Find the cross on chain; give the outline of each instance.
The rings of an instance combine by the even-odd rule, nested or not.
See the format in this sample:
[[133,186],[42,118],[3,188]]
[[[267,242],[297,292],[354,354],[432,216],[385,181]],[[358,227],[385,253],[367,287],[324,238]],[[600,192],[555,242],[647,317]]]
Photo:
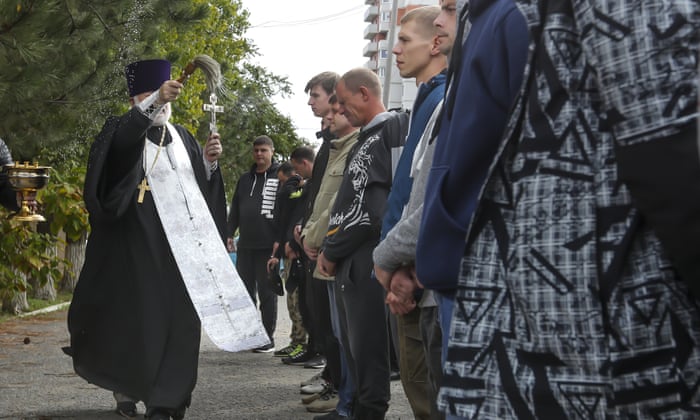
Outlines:
[[144,177],[141,182],[138,186],[139,192],[137,200],[138,203],[143,203],[144,197],[146,191],[150,191],[150,188],[145,177]]
[[217,133],[216,122],[216,113],[222,113],[224,110],[223,106],[216,105],[218,99],[216,93],[210,93],[210,104],[203,104],[203,111],[211,113],[210,130],[211,133]]

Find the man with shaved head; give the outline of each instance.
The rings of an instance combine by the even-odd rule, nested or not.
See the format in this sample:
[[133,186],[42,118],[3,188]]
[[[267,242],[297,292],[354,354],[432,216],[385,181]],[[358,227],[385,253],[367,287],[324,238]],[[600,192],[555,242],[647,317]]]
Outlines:
[[394,114],[386,111],[381,99],[381,87],[377,75],[363,67],[344,73],[336,86],[339,111],[352,125],[362,127],[357,142],[348,155],[347,165],[330,216],[328,231],[317,261],[317,266],[322,275],[335,275],[342,347],[345,352],[351,377],[357,388],[357,396],[353,417],[360,419],[383,419],[388,408],[390,375],[388,337],[384,299],[384,292],[380,284],[372,278],[372,252],[380,237],[381,224],[392,179],[391,149],[401,146],[406,133],[407,118],[405,113]]

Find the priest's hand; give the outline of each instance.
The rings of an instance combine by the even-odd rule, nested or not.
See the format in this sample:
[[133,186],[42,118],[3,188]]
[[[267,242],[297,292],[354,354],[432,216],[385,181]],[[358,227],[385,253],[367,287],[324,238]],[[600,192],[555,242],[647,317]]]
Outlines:
[[204,148],[204,154],[207,161],[211,163],[218,160],[222,153],[222,146],[220,140],[220,135],[217,133],[210,133],[206,144]]
[[159,97],[158,101],[162,104],[168,103],[176,100],[180,93],[183,86],[182,84],[176,80],[166,80],[161,86],[158,93]]

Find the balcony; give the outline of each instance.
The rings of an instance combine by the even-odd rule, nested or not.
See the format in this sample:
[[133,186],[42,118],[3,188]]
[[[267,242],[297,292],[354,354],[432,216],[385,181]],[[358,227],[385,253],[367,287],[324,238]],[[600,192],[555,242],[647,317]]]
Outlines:
[[376,53],[378,52],[378,43],[373,41],[371,41],[364,47],[363,52],[363,56],[366,57],[371,57]]
[[377,35],[378,31],[378,25],[376,24],[368,24],[364,31],[364,39],[372,39]]
[[376,4],[376,0],[365,0],[365,4],[368,5],[374,5]]
[[375,6],[371,6],[366,9],[364,16],[364,21],[367,22],[371,22],[378,16],[379,12],[378,8],[375,4]]
[[380,33],[385,33],[383,34],[389,33],[392,23],[390,22],[381,22],[380,24],[379,22],[378,31]]
[[374,60],[368,60],[364,65],[364,67],[370,70],[376,71],[377,69],[377,62]]

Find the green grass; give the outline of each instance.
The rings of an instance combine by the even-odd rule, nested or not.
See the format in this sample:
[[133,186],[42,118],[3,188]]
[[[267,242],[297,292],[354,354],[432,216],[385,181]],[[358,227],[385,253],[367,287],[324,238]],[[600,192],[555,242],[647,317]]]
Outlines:
[[[30,298],[28,300],[29,308],[24,312],[26,313],[31,312],[62,303],[70,301],[72,297],[72,293],[66,292],[59,292],[56,299],[52,301]],[[0,323],[18,317],[15,315],[3,313],[0,313]]]

